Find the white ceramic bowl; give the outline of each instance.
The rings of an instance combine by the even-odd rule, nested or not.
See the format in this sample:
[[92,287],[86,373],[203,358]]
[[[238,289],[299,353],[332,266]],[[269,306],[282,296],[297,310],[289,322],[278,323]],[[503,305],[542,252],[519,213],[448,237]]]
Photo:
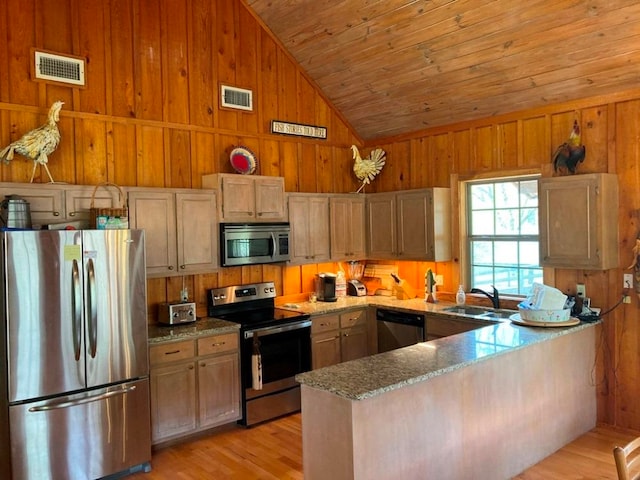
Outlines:
[[556,310],[535,310],[523,309],[519,308],[519,313],[522,320],[540,322],[564,322],[569,320],[571,311],[570,309]]

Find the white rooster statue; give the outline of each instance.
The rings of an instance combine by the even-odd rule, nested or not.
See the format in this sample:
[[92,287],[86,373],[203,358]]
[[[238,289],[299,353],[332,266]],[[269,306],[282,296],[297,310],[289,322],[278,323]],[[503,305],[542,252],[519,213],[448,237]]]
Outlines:
[[30,159],[34,162],[30,183],[33,182],[36,168],[38,164],[42,165],[45,169],[52,184],[55,183],[47,166],[48,161],[48,157],[57,147],[61,138],[57,123],[59,120],[59,113],[64,103],[61,101],[57,101],[52,104],[48,113],[48,122],[41,126],[24,134],[21,138],[10,144],[0,152],[0,159],[7,163],[13,159],[15,152]]
[[370,152],[369,157],[362,159],[358,149],[356,145],[352,145],[351,148],[353,152],[354,163],[353,170],[358,179],[362,181],[362,186],[355,192],[358,193],[368,184],[373,180],[376,175],[380,173],[385,164],[385,158],[386,154],[384,150],[377,148]]

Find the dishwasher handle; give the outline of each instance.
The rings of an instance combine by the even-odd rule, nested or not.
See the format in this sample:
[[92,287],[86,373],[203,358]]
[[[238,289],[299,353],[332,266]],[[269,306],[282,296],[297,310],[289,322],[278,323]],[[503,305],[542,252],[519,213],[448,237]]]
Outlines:
[[425,316],[421,314],[412,313],[393,310],[381,309],[376,309],[376,320],[381,321],[406,325],[420,327],[424,328],[425,324]]

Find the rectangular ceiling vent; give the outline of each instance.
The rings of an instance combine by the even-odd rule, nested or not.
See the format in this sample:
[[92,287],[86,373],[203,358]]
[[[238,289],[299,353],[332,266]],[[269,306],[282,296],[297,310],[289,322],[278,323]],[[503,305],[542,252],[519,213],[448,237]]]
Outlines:
[[34,73],[36,79],[81,86],[85,86],[85,64],[84,59],[64,56],[47,52],[35,51],[34,59],[35,67]]
[[227,85],[221,85],[221,103],[222,107],[251,111],[253,110],[253,104],[252,91],[235,87],[225,86]]

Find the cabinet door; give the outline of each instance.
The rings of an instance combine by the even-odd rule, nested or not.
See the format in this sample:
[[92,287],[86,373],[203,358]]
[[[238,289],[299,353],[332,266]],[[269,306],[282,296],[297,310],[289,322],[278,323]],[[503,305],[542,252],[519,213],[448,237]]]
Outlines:
[[210,272],[218,268],[218,230],[216,198],[214,192],[204,192],[200,193],[177,193],[175,198],[177,215],[176,221],[177,225],[177,265],[179,273],[188,274]]
[[201,359],[198,363],[198,381],[199,415],[200,427],[209,427],[231,422],[240,418],[240,382],[238,352],[225,354]]
[[430,192],[422,190],[423,191],[417,192],[398,194],[397,199],[397,219],[398,243],[397,254],[399,259],[413,259],[422,260],[431,259],[433,254],[433,244],[428,234],[427,223],[433,221],[432,215],[430,215]]
[[363,325],[358,327],[347,328],[341,330],[341,361],[343,362],[365,357],[369,355],[367,329]]
[[157,443],[162,440],[190,432],[196,428],[196,379],[194,362],[180,364],[150,369],[150,371],[152,442]]
[[329,208],[329,201],[327,196],[313,196],[290,194],[288,198],[289,219],[291,227],[291,263],[299,264],[324,262],[330,259]]
[[366,257],[366,217],[364,196],[356,199],[351,199],[350,220],[349,224],[351,229],[350,234],[350,249],[349,256],[351,260],[353,260]]
[[349,224],[350,220],[350,201],[344,198],[338,198],[332,197],[330,200],[330,217],[331,239],[331,255],[332,259],[338,259],[347,257],[349,249],[350,238],[349,237],[351,228]]
[[311,229],[310,206],[310,197],[305,196],[289,195],[288,200],[289,215],[291,232],[291,243],[290,247],[291,263],[301,264],[302,263],[310,263],[313,261],[311,249],[310,234]]
[[454,319],[426,316],[426,332],[427,340],[431,340],[466,332],[490,325],[492,322],[486,321],[482,323]]
[[284,185],[284,178],[280,177],[254,177],[255,187],[255,206],[256,220],[261,221],[286,221],[287,217],[286,215]]
[[331,248],[331,256],[333,260],[345,259],[354,260],[366,257],[365,225],[365,206],[363,197],[354,198],[352,197],[331,197],[330,202]]
[[366,202],[367,216],[367,232],[368,254],[369,258],[392,258],[396,252],[396,207],[394,194],[373,194],[367,196]]
[[312,336],[312,368],[316,369],[337,364],[341,362],[341,338],[339,330],[332,330],[317,334]]
[[224,176],[221,181],[222,197],[222,216],[225,222],[244,221],[256,221],[255,208],[256,203],[254,178],[238,175],[236,176]]
[[3,183],[0,187],[0,201],[5,196],[15,194],[26,200],[30,206],[31,217],[33,225],[45,225],[53,223],[60,223],[67,220],[64,208],[64,191],[62,186],[48,186],[45,184],[13,184]]
[[330,258],[330,239],[329,216],[329,202],[328,197],[311,197],[309,200],[309,218],[310,222],[309,231],[309,239],[311,258],[315,263],[328,261]]
[[177,250],[175,196],[173,192],[152,191],[130,190],[129,195],[129,211],[131,228],[144,229],[146,233],[146,259],[148,276],[166,276],[177,272]]
[[71,220],[80,220],[89,221],[89,213],[93,198],[94,208],[114,208],[121,207],[126,200],[120,196],[120,192],[115,186],[102,185],[97,187],[93,186],[76,186],[65,189],[65,206],[66,216]]
[[616,212],[618,208],[617,177],[613,174],[585,174],[569,177],[544,178],[539,181],[540,264],[544,266],[566,268],[595,269],[618,268],[618,259],[617,216],[611,212]]

